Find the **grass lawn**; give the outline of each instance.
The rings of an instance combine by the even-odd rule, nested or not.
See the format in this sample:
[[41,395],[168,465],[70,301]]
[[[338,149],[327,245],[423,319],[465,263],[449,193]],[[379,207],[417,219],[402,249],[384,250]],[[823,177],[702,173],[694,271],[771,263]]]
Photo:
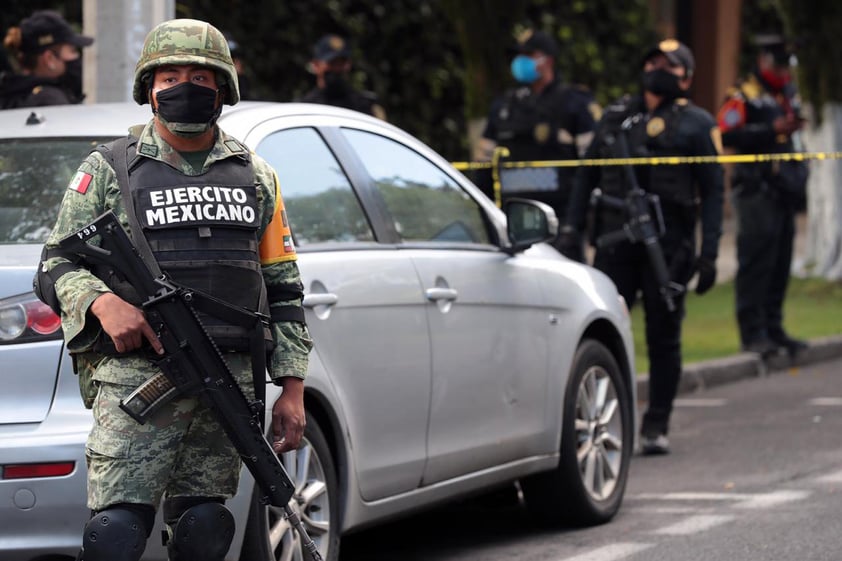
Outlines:
[[[735,315],[733,281],[716,286],[703,296],[690,292],[686,299],[687,314],[683,323],[683,360],[685,364],[731,355],[739,352],[739,338]],[[784,328],[794,337],[806,339],[842,334],[842,283],[830,282],[820,279],[805,279],[791,278],[784,309]],[[646,352],[642,306],[638,303],[632,313],[632,323],[635,342],[636,366],[639,373],[648,372],[649,365]]]

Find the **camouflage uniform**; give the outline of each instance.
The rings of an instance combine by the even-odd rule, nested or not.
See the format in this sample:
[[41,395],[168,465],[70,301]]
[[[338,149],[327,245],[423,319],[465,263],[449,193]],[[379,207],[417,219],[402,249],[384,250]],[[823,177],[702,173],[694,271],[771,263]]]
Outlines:
[[[77,269],[58,278],[55,287],[62,309],[62,324],[68,349],[73,356],[86,406],[93,408],[94,425],[87,442],[88,476],[88,506],[95,511],[117,503],[137,503],[157,506],[163,496],[193,496],[230,497],[236,492],[241,464],[238,454],[207,407],[194,397],[174,399],[155,414],[146,425],[140,425],[118,408],[119,400],[158,371],[155,366],[136,352],[118,356],[99,355],[91,349],[102,328],[88,309],[97,297],[112,289],[86,269]],[[91,180],[81,192],[74,181],[66,193],[55,225],[46,248],[55,248],[60,239],[85,226],[109,209],[114,211],[125,229],[130,230],[116,173],[100,152],[92,152],[82,163],[77,174],[88,174]],[[257,195],[261,265],[266,288],[301,283],[294,250],[278,239],[282,221],[283,205],[275,172],[263,159],[251,154]],[[161,138],[152,120],[144,127],[133,127],[139,157],[158,160],[190,176],[202,175],[216,162],[241,154],[242,145],[217,128],[217,137],[201,169],[196,169]],[[268,368],[274,382],[286,376],[304,378],[312,343],[305,325],[292,321],[280,321],[272,323],[272,333],[276,345]],[[247,396],[253,396],[252,371],[248,353],[231,352],[224,357]],[[235,81],[225,102],[234,104],[239,98]],[[168,47],[148,40],[139,68],[150,47],[161,50]],[[270,301],[270,306],[301,305],[301,301]],[[135,84],[135,100],[146,102],[146,93]],[[159,64],[183,64],[184,53],[175,53],[176,58]],[[220,68],[205,57],[197,57],[196,64]],[[64,259],[57,257],[44,262],[49,270]]]

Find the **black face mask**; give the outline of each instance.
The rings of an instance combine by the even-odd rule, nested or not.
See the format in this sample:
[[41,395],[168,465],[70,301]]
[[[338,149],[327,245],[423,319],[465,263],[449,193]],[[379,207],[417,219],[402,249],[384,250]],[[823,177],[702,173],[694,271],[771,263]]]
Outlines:
[[77,100],[81,101],[84,97],[82,89],[82,62],[81,58],[69,61],[65,61],[65,72],[59,78],[59,82],[65,87],[70,90]]
[[325,88],[325,93],[327,97],[344,97],[350,91],[350,85],[346,78],[345,72],[325,72],[324,76]]
[[679,77],[663,69],[657,69],[646,72],[642,74],[642,82],[644,89],[656,95],[671,99],[681,96],[683,92],[679,85]]
[[221,112],[221,105],[217,107],[217,90],[212,89],[189,82],[184,82],[170,88],[157,91],[156,98],[158,119],[174,134],[187,138],[198,136],[211,128]]

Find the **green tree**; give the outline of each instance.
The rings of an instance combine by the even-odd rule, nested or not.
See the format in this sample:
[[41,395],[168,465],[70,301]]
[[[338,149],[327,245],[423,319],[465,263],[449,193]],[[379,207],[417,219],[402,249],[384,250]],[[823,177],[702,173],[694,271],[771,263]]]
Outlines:
[[[842,77],[839,70],[842,65],[842,46],[839,41],[839,31],[842,27],[842,4],[835,2],[796,2],[792,0],[778,0],[777,5],[780,10],[787,34],[795,40],[798,57],[798,75],[801,92],[807,102],[811,122],[804,136],[809,151],[842,152]],[[812,167],[808,188],[807,273],[833,280],[842,280],[842,190],[839,185],[842,163],[838,160],[816,162]]]

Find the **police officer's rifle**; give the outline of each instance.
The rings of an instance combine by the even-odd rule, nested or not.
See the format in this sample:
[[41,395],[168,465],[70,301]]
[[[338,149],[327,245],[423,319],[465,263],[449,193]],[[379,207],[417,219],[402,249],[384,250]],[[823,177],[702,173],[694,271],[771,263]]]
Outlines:
[[[598,189],[594,190],[591,203],[596,206],[602,204],[625,212],[628,218],[622,229],[600,235],[596,241],[596,247],[603,248],[627,240],[633,243],[643,243],[646,253],[661,295],[669,311],[675,311],[674,298],[683,292],[684,288],[681,284],[671,281],[669,271],[659,240],[665,231],[665,227],[659,197],[645,191],[640,187],[632,165],[624,165],[623,168],[629,188],[624,199],[607,195]],[[630,155],[626,133],[640,116],[626,118],[614,138],[617,158],[629,159]]]
[[[162,404],[178,395],[198,395],[210,407],[263,493],[262,503],[284,508],[287,519],[299,534],[303,545],[314,561],[323,560],[315,544],[304,529],[299,517],[289,504],[295,490],[294,484],[263,433],[261,420],[265,412],[263,402],[248,403],[217,346],[204,328],[193,306],[194,293],[188,288],[176,284],[164,275],[154,276],[112,211],[108,211],[87,226],[61,240],[59,244],[62,249],[80,255],[89,262],[105,264],[119,271],[139,294],[147,320],[162,343],[165,353],[149,359],[163,371],[145,382],[120,403],[120,407],[141,424]],[[92,245],[89,241],[98,236],[101,246]]]

